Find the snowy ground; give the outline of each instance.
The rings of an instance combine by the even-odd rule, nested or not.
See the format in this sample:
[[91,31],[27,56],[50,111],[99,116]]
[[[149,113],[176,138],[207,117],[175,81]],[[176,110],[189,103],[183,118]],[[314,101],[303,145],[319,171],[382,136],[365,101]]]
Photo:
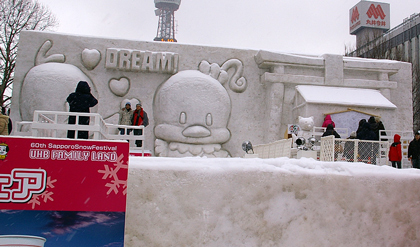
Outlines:
[[297,159],[279,158],[275,159],[211,158],[151,158],[131,157],[130,162],[125,246],[293,246],[352,246],[420,246],[420,217],[418,213],[420,206],[420,170],[412,169],[399,170],[391,167],[381,167],[362,163],[330,162],[321,162],[306,158]]

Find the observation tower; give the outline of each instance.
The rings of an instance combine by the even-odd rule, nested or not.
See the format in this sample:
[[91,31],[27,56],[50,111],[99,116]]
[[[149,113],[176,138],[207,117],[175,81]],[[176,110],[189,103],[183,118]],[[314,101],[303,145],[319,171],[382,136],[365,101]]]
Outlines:
[[181,0],[154,0],[155,6],[157,8],[155,11],[156,16],[159,16],[159,20],[158,24],[157,35],[154,39],[154,41],[173,42],[178,42],[175,38],[174,12],[179,8]]

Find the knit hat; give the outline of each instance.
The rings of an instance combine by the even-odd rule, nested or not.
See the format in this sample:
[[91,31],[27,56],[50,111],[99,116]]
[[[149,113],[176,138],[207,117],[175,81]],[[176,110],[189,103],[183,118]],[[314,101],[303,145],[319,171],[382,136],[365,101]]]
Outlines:
[[420,135],[420,130],[419,130],[415,132],[415,135]]
[[130,102],[126,102],[125,106],[126,105],[130,105],[131,107],[131,103]]
[[141,107],[142,106],[141,103],[137,103],[136,106],[140,106]]

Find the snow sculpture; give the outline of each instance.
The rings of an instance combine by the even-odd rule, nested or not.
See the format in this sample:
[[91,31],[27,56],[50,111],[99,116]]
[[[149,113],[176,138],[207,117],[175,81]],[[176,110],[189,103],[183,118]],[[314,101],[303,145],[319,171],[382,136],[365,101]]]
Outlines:
[[297,147],[295,142],[298,137],[302,137],[306,140],[312,136],[312,130],[314,126],[314,118],[313,116],[309,117],[305,117],[299,116],[298,119],[298,124],[300,128],[300,132],[299,130],[297,136],[293,134],[292,136],[293,140],[293,147],[295,148]]
[[121,77],[123,78],[117,79],[114,78],[109,81],[109,88],[111,92],[117,96],[122,97],[127,94],[130,88],[130,80],[127,78],[125,77]]
[[99,63],[101,59],[101,55],[99,51],[95,49],[84,49],[82,52],[81,56],[82,60],[82,64],[89,70],[93,70]]
[[298,119],[298,123],[302,131],[312,131],[314,124],[314,117],[312,116],[307,118],[299,116]]
[[45,63],[51,62],[64,63],[65,61],[65,56],[62,54],[55,54],[47,56],[47,52],[51,49],[52,45],[52,41],[48,40],[46,41],[45,41],[38,52],[36,57],[35,60],[35,65],[39,65]]
[[[69,93],[74,91],[79,81],[87,81],[92,90],[92,94],[97,95],[96,89],[88,76],[75,66],[70,64],[64,64],[65,58],[64,54],[55,54],[48,56],[46,55],[52,46],[52,42],[48,40],[43,43],[43,44],[37,54],[35,60],[35,67],[31,68],[27,74],[26,74],[20,94],[20,110],[22,119],[32,120],[34,110],[67,111],[66,103],[66,99]],[[95,106],[93,111],[97,111]]]
[[[236,59],[232,59],[225,62],[221,67],[216,63],[211,64],[206,61],[202,61],[199,66],[199,71],[189,70],[179,72],[171,77],[160,86],[156,93],[153,104],[155,125],[154,131],[156,136],[155,147],[155,156],[172,157],[205,156],[208,157],[230,157],[229,152],[223,149],[222,144],[226,142],[230,139],[231,135],[228,125],[231,112],[231,102],[229,94],[222,84],[228,83],[229,87],[235,92],[240,93],[246,90],[247,84],[246,80],[242,75],[243,66],[241,61]],[[229,73],[231,68],[234,68],[235,73]]]
[[[210,64],[206,61],[202,61],[199,66],[199,70],[203,73],[207,74],[218,80],[222,85],[229,81],[229,86],[234,92],[241,93],[245,91],[247,86],[247,83],[245,78],[241,76],[243,71],[243,66],[241,61],[237,59],[230,59],[223,64],[221,68],[219,65],[214,63]],[[228,70],[233,67],[235,68],[235,72],[229,80]]]

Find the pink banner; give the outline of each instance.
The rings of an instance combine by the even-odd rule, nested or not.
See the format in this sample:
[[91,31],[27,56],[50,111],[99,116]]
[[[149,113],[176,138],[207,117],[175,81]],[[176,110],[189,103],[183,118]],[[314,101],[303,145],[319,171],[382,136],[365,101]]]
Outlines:
[[128,164],[129,146],[127,142],[56,139],[49,139],[0,136],[0,209],[21,210],[48,210],[71,211],[102,211],[125,212],[127,187]]

